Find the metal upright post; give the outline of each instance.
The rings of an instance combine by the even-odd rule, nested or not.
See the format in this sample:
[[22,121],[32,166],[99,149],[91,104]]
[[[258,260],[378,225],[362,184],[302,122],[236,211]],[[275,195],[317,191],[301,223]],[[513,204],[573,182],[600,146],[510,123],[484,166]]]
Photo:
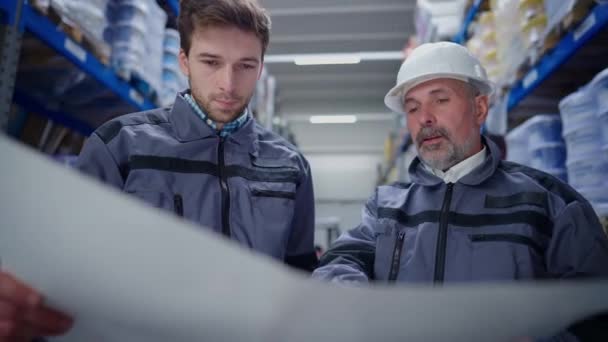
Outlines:
[[8,119],[10,111],[15,83],[21,46],[22,32],[20,25],[21,11],[24,0],[11,0],[15,2],[15,13],[7,13],[7,17],[12,18],[5,24],[0,24],[0,118],[0,131],[7,133]]

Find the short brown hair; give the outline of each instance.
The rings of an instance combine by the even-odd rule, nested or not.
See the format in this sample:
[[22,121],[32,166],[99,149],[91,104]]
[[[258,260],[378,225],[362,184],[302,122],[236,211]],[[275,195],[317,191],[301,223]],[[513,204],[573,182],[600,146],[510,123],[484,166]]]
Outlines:
[[254,33],[260,40],[262,44],[262,59],[269,43],[269,38],[271,23],[270,18],[265,9],[260,6],[256,0],[181,0],[178,21],[178,27],[181,43],[181,47],[187,55],[191,45],[192,34],[197,29],[213,26],[234,26],[242,30]]

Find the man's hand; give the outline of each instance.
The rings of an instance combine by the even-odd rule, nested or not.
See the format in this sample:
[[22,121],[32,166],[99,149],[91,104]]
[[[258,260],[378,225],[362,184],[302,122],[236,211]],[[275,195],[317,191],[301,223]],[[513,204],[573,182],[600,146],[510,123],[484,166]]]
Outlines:
[[35,337],[60,335],[66,333],[71,327],[73,322],[71,318],[63,313],[44,305],[42,295],[17,279],[12,275],[6,272],[0,271],[0,342],[29,342]]

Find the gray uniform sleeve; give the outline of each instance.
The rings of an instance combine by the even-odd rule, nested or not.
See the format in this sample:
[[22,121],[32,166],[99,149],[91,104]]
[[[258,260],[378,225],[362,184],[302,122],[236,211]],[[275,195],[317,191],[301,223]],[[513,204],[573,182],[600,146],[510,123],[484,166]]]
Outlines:
[[314,246],[315,213],[314,202],[313,182],[309,165],[305,161],[305,166],[301,180],[296,191],[294,213],[291,225],[291,231],[286,251],[285,262],[289,265],[305,271],[312,272],[315,268],[318,261],[315,253]]
[[88,139],[83,148],[78,158],[76,165],[77,169],[104,182],[120,189],[123,188],[124,182],[119,165],[109,150],[107,146],[97,133],[93,133]]
[[[555,219],[553,235],[546,256],[547,269],[555,278],[577,278],[608,277],[608,240],[597,217],[589,203],[583,200],[570,202]],[[541,340],[542,341],[587,341],[586,336],[608,336],[608,315],[604,315],[591,320],[584,321],[569,327],[553,338]]]
[[576,200],[570,203],[558,214],[554,221],[553,235],[547,250],[546,259],[547,269],[550,274],[557,278],[608,277],[608,240],[596,215],[588,202]]
[[367,202],[362,211],[362,221],[360,225],[353,229],[343,234],[334,242],[332,246],[321,258],[319,267],[313,273],[314,278],[341,283],[366,283],[373,279],[376,242],[374,231],[375,227],[378,223],[377,216],[376,193]]

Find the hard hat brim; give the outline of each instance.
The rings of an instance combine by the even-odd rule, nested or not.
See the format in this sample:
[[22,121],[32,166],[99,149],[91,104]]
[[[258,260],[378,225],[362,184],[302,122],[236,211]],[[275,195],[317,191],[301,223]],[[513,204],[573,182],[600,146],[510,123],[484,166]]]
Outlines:
[[418,85],[428,81],[443,78],[454,79],[470,83],[477,88],[482,95],[491,95],[493,91],[493,84],[488,81],[464,76],[460,74],[440,73],[433,73],[435,74],[424,75],[414,78],[396,85],[388,91],[384,99],[385,105],[391,110],[396,113],[405,114],[403,106],[403,97],[407,92]]

